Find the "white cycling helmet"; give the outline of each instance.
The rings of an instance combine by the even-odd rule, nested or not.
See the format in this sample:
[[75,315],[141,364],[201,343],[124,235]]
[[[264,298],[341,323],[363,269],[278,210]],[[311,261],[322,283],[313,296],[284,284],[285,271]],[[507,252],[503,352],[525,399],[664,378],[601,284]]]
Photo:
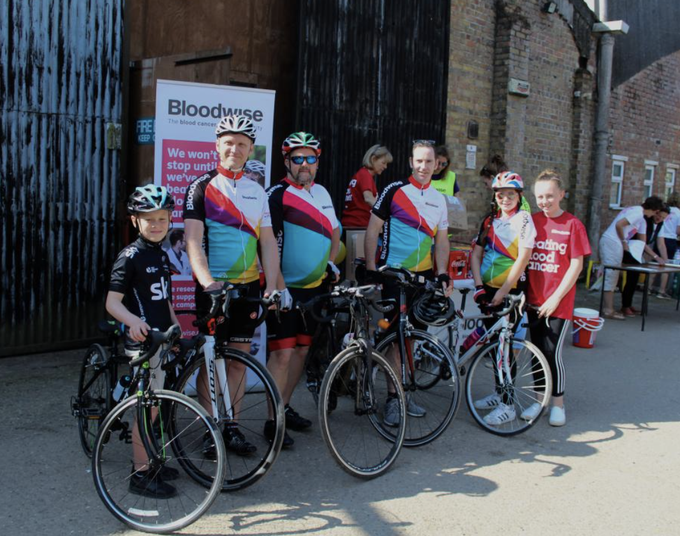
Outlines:
[[257,173],[264,177],[266,174],[266,168],[264,164],[258,160],[248,160],[245,164],[244,168],[244,172],[252,172]]
[[256,138],[256,131],[252,120],[244,116],[238,115],[224,116],[217,126],[215,131],[217,139],[223,135],[231,133],[234,134],[242,134],[250,138],[254,143]]
[[292,134],[285,139],[282,145],[282,153],[284,158],[294,150],[300,148],[310,148],[316,153],[317,157],[321,154],[321,146],[319,141],[310,133],[300,131]]

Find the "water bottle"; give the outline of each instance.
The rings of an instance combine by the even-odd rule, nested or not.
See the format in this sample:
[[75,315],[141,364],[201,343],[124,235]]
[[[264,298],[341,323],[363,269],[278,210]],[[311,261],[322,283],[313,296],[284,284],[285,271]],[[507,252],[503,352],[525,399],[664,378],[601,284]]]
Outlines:
[[112,393],[112,397],[116,402],[120,401],[130,385],[132,380],[129,375],[123,375],[119,380],[116,385]]
[[353,332],[349,332],[343,337],[342,344],[342,350],[346,349],[351,343],[354,338],[354,334]]
[[465,353],[476,344],[485,332],[484,328],[480,326],[476,328],[473,332],[471,332],[461,345],[461,353]]

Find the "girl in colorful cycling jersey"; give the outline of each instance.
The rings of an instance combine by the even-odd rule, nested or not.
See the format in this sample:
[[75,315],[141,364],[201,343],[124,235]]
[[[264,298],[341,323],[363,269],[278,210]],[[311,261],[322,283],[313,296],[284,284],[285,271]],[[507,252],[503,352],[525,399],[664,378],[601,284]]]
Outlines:
[[[492,183],[495,202],[494,210],[483,222],[471,256],[471,266],[476,287],[474,298],[478,304],[496,306],[501,304],[504,296],[511,292],[517,293],[524,289],[526,282],[525,272],[534,244],[536,232],[531,216],[528,212],[520,209],[521,205],[523,186],[522,178],[516,173],[508,171],[497,174]],[[489,425],[499,425],[516,419],[515,409],[506,395],[501,396],[497,393],[493,393],[488,396],[473,403],[479,409],[488,409],[493,410],[483,418]]]
[[[538,176],[534,185],[534,193],[538,207],[542,211],[532,215],[537,233],[535,245],[529,262],[527,294],[528,303],[535,307],[528,309],[531,341],[538,347],[548,360],[552,376],[552,407],[548,422],[553,426],[563,426],[566,421],[563,399],[565,387],[565,370],[562,355],[563,344],[570,332],[569,325],[573,315],[576,288],[575,283],[583,267],[584,256],[590,255],[591,249],[585,227],[575,216],[561,209],[560,203],[565,195],[561,179],[555,171],[545,170]],[[521,419],[531,420],[537,417],[541,409],[540,403],[534,403],[522,412]]]

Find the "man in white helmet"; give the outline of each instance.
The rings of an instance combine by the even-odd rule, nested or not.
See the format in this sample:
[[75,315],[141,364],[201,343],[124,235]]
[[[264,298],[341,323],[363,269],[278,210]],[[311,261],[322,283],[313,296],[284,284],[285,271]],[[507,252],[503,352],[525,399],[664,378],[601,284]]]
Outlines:
[[[248,296],[260,297],[260,282],[258,260],[258,245],[260,252],[259,259],[264,270],[266,281],[265,296],[275,290],[279,273],[279,260],[277,246],[272,230],[267,195],[261,186],[244,176],[244,166],[249,156],[253,153],[256,134],[252,121],[244,116],[233,115],[224,117],[216,127],[216,149],[220,162],[218,166],[192,182],[186,192],[184,210],[186,248],[197,284],[196,291],[197,317],[203,316],[210,307],[210,299],[206,292],[220,289],[225,282],[248,285]],[[230,307],[228,322],[217,323],[214,333],[217,347],[224,345],[249,353],[255,326],[252,319],[257,318],[259,305],[235,301]],[[239,363],[230,362],[228,373],[228,381],[234,412],[234,419],[227,424],[223,433],[227,449],[245,457],[252,454],[258,449],[245,438],[238,426],[240,403],[245,385],[244,379],[245,367]],[[198,379],[200,395],[202,389]]]

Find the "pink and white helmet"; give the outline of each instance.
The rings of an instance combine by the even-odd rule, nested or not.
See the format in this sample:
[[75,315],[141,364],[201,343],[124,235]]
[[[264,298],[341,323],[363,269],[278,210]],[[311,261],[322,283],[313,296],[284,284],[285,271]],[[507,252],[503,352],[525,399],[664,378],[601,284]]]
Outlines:
[[521,191],[524,189],[523,180],[520,175],[514,172],[510,171],[505,171],[495,176],[492,182],[491,187],[495,190],[503,188],[512,188]]

